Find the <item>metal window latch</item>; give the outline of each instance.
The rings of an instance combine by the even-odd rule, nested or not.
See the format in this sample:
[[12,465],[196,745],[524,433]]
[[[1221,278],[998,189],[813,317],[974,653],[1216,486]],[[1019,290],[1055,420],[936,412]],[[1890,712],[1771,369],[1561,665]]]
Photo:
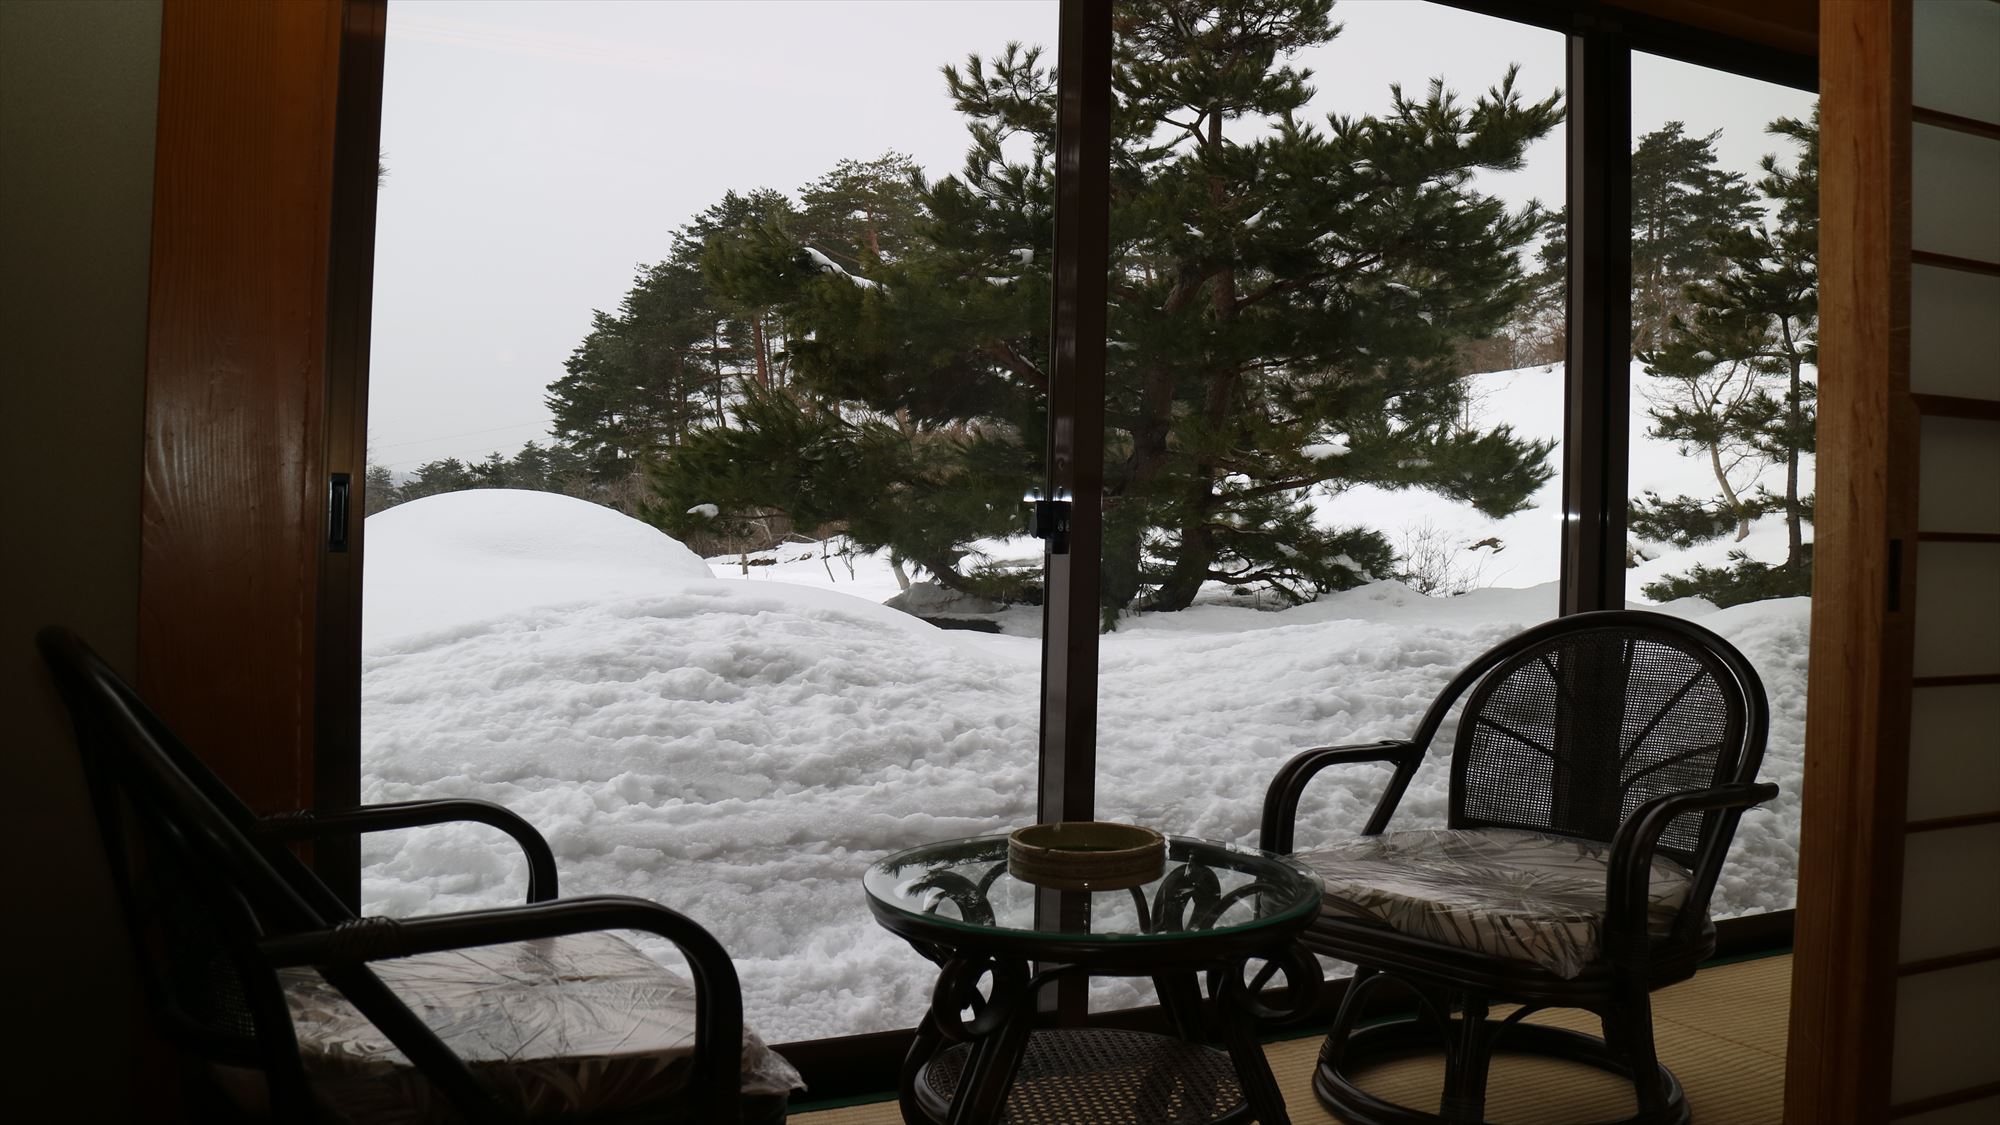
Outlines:
[[351,478],[349,473],[333,473],[330,477],[328,491],[327,532],[327,548],[329,552],[340,553],[348,552],[350,511]]
[[1050,554],[1067,554],[1069,547],[1071,495],[1068,489],[1058,489],[1053,499],[1045,499],[1040,489],[1032,489],[1022,498],[1026,509],[1026,532],[1047,541]]

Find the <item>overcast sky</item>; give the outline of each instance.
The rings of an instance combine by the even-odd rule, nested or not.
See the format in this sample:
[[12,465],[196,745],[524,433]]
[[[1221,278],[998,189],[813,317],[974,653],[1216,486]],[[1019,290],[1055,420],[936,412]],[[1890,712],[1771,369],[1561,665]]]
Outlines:
[[[1054,47],[1055,0],[618,0],[391,0],[382,129],[388,177],[380,191],[370,385],[370,459],[402,471],[444,456],[471,460],[548,437],[544,390],[589,327],[592,309],[615,309],[639,266],[665,257],[674,230],[729,189],[796,189],[847,157],[870,158],[892,148],[910,155],[934,177],[958,170],[966,147],[963,123],[949,108],[938,66],[1018,40]],[[1470,97],[1498,81],[1509,63],[1520,63],[1522,93],[1541,97],[1563,83],[1562,36],[1415,0],[1343,0],[1334,11],[1345,32],[1310,59],[1320,110],[1356,114],[1386,110],[1391,81],[1418,93],[1433,75]],[[1697,134],[1720,128],[1723,165],[1749,173],[1776,142],[1761,132],[1771,117],[1809,113],[1809,94],[1653,58],[1634,61],[1634,135],[1676,118]],[[1510,200],[1561,204],[1564,163],[1559,134],[1535,146],[1524,171],[1491,178],[1486,187]]]

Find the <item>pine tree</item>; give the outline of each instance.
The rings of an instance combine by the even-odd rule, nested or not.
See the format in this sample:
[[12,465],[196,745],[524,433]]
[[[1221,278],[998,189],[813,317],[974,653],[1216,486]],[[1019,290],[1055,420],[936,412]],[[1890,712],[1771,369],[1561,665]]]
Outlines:
[[1760,441],[1767,454],[1786,466],[1785,491],[1781,501],[1788,528],[1787,570],[1800,582],[1806,582],[1809,552],[1803,541],[1803,525],[1811,519],[1812,496],[1801,494],[1801,458],[1816,451],[1816,386],[1804,379],[1804,367],[1817,365],[1817,296],[1819,124],[1817,106],[1808,122],[1781,117],[1766,130],[1796,143],[1801,150],[1795,167],[1785,168],[1775,155],[1765,155],[1760,166],[1765,174],[1757,186],[1778,208],[1773,225],[1754,231],[1732,256],[1739,267],[1721,282],[1717,298],[1753,309],[1765,317],[1769,328],[1762,350],[1752,359],[1784,382],[1768,404]]
[[546,401],[554,416],[557,443],[581,454],[599,491],[618,488],[636,480],[642,468],[682,442],[692,426],[725,419],[726,405],[740,395],[745,380],[764,386],[783,381],[784,322],[771,304],[748,293],[722,295],[704,273],[709,259],[736,241],[752,238],[767,224],[782,224],[793,208],[780,192],[756,191],[746,195],[730,192],[675,233],[667,259],[641,269],[615,314],[595,310],[591,329],[565,363],[565,375],[549,384]]
[[403,501],[390,469],[372,462],[365,465],[363,494],[364,498],[364,518],[394,506]]
[[1671,318],[1686,311],[1686,287],[1714,277],[1728,253],[1725,243],[1733,234],[1757,219],[1752,190],[1741,175],[1718,168],[1714,145],[1719,131],[1700,137],[1685,136],[1683,123],[1674,121],[1640,138],[1631,156],[1633,350],[1642,353],[1662,347]]
[[[775,190],[761,189],[745,194],[727,192],[723,200],[707,209],[677,235],[675,256],[703,272],[706,296],[719,321],[711,326],[719,381],[724,356],[742,356],[750,379],[759,387],[782,386],[788,377],[783,352],[788,330],[774,294],[759,286],[753,275],[736,267],[741,256],[763,240],[769,231],[786,229],[795,211],[791,201]],[[735,274],[736,284],[725,286],[715,284],[719,275]]]
[[[1780,118],[1766,130],[1799,146],[1797,163],[1787,167],[1775,154],[1763,157],[1757,188],[1771,205],[1769,219],[1744,225],[1719,239],[1723,268],[1714,280],[1689,285],[1684,292],[1689,312],[1672,320],[1667,344],[1644,357],[1648,374],[1661,378],[1671,390],[1655,397],[1653,434],[1706,449],[1723,491],[1720,503],[1687,497],[1665,500],[1650,494],[1633,504],[1630,521],[1635,534],[1687,546],[1717,537],[1733,525],[1740,541],[1748,532],[1750,519],[1767,512],[1782,513],[1787,529],[1787,558],[1774,568],[1733,552],[1729,568],[1700,567],[1644,589],[1653,598],[1698,594],[1724,605],[1760,597],[1809,594],[1811,548],[1803,528],[1812,518],[1813,497],[1801,489],[1801,461],[1815,450],[1815,388],[1804,371],[1817,362],[1818,131],[1816,115],[1808,121]],[[1723,467],[1725,457],[1756,470],[1778,463],[1786,469],[1783,494],[1736,487]]]
[[704,412],[714,375],[703,357],[716,325],[698,267],[672,259],[643,269],[615,315],[594,311],[592,329],[565,363],[565,375],[550,384],[546,401],[554,416],[554,435],[584,455],[593,479],[606,484],[633,476],[640,464],[676,444]]
[[843,268],[866,274],[879,262],[897,260],[908,254],[917,237],[916,227],[923,205],[918,193],[919,170],[908,156],[891,151],[872,161],[841,160],[833,170],[800,189],[798,212],[790,224],[795,240],[822,252]]
[[[1530,295],[1519,256],[1546,221],[1538,207],[1514,211],[1470,186],[1476,170],[1517,167],[1526,146],[1561,121],[1556,97],[1524,102],[1510,70],[1496,88],[1468,103],[1434,82],[1421,98],[1396,90],[1389,115],[1303,122],[1309,75],[1286,60],[1335,36],[1327,0],[1238,0],[1202,5],[1156,0],[1121,5],[1117,25],[1103,607],[1185,608],[1205,582],[1270,587],[1297,601],[1394,571],[1394,549],[1375,529],[1322,527],[1308,498],[1364,483],[1435,491],[1497,516],[1521,509],[1547,476],[1548,445],[1467,424],[1468,387],[1454,357],[1465,341],[1493,335]],[[791,355],[803,394],[759,401],[732,430],[701,430],[654,477],[657,518],[673,530],[691,505],[812,512],[848,522],[950,585],[978,585],[956,566],[969,541],[1016,527],[1021,489],[1038,478],[1047,382],[1054,80],[1035,49],[1009,48],[946,70],[947,87],[973,138],[964,170],[920,188],[925,219],[910,252],[866,277],[816,261],[803,247],[764,242],[762,283],[796,326]],[[846,496],[826,472],[864,487]]]
[[444,458],[420,465],[396,491],[401,502],[405,502],[433,495],[479,487],[478,479],[471,468],[456,458]]

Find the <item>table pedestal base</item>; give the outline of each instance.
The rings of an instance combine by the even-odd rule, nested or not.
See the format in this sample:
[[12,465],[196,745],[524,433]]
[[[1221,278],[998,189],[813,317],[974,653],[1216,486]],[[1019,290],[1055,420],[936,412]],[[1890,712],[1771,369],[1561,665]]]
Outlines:
[[[1100,1029],[1035,1031],[1031,1034],[1007,1095],[1001,1121],[1016,1125],[1216,1125],[1253,1120],[1233,1063],[1227,1052],[1146,1032]],[[914,1092],[917,1105],[938,1125],[949,1122],[952,1102],[968,1063],[970,1050],[962,1044],[939,1053],[919,1073]]]

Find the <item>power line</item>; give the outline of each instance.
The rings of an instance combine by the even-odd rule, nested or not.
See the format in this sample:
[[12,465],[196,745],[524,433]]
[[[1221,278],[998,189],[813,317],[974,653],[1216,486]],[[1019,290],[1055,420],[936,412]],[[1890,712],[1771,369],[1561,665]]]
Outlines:
[[405,442],[390,442],[390,444],[370,444],[369,448],[401,448],[407,444],[424,444],[424,442],[440,442],[454,438],[469,438],[478,434],[495,434],[501,430],[517,430],[523,426],[540,426],[543,418],[537,418],[531,422],[509,422],[503,426],[493,426],[484,430],[465,430],[456,434],[434,434],[420,438],[411,438]]

